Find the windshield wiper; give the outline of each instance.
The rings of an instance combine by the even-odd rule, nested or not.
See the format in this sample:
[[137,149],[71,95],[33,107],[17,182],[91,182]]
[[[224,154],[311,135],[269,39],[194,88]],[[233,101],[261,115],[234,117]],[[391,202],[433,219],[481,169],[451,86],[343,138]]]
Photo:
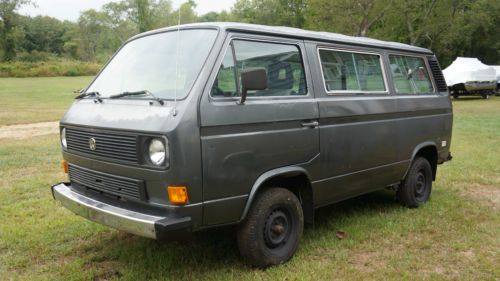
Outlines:
[[82,99],[86,97],[95,97],[96,99],[95,98],[94,102],[98,101],[96,102],[102,103],[102,99],[99,97],[101,96],[99,92],[95,91],[94,92],[90,92],[82,93],[75,97],[75,99]]
[[100,93],[98,92],[85,92],[87,93],[82,93],[75,97],[75,99],[81,99],[87,97],[93,96],[94,97],[100,97]]
[[164,105],[164,101],[154,95],[154,94],[147,90],[141,90],[143,91],[125,92],[109,96],[110,99],[116,99],[118,98],[130,96],[147,95],[151,96],[156,101],[161,105]]

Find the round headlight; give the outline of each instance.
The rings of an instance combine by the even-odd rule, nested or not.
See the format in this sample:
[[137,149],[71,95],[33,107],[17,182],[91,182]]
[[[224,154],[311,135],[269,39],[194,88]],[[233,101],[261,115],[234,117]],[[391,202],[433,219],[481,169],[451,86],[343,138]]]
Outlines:
[[149,157],[151,162],[155,165],[159,166],[163,164],[164,164],[166,156],[166,149],[163,139],[154,138],[150,141],[149,148]]
[[66,130],[64,127],[61,131],[60,137],[61,139],[61,143],[64,149],[67,149],[66,131]]

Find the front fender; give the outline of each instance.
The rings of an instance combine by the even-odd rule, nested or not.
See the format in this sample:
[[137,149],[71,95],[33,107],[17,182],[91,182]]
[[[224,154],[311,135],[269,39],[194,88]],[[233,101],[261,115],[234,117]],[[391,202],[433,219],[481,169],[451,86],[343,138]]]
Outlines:
[[290,176],[302,174],[306,176],[310,180],[309,174],[304,168],[295,166],[291,166],[289,167],[284,167],[271,170],[268,171],[259,176],[252,186],[250,193],[240,219],[240,222],[244,220],[248,212],[255,197],[259,190],[263,185],[266,181],[277,176]]

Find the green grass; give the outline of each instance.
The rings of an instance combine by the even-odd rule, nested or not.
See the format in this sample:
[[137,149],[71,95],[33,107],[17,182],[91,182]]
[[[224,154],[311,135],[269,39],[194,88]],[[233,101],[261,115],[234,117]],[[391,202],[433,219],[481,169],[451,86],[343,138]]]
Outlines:
[[[61,170],[58,137],[54,135],[24,140],[0,140],[0,275],[2,280],[108,280],[113,279],[136,280],[150,279],[191,280],[446,280],[499,280],[500,274],[500,97],[489,100],[463,98],[454,102],[455,118],[452,146],[454,160],[439,167],[431,201],[418,209],[405,209],[395,203],[393,192],[381,191],[321,209],[317,212],[316,226],[306,228],[299,250],[294,258],[288,263],[265,270],[259,270],[246,266],[239,257],[232,229],[220,229],[197,233],[181,241],[169,242],[158,242],[120,232],[88,221],[73,214],[54,202],[50,193],[50,185],[66,179]],[[346,239],[338,240],[335,233],[340,230],[347,232]]]
[[88,85],[93,77],[85,77],[65,77],[43,78],[0,78],[0,103],[1,107],[0,114],[0,126],[48,121],[55,121],[60,119],[75,97],[74,90],[80,89]]

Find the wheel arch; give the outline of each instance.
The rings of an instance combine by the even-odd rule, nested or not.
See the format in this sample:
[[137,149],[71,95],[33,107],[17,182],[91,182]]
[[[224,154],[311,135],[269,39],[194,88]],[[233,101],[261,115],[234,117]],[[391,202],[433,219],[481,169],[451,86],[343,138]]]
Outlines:
[[421,156],[427,159],[431,165],[432,171],[433,180],[437,179],[436,178],[437,168],[438,153],[437,146],[434,142],[430,141],[427,141],[422,143],[415,147],[415,148],[412,154],[411,160],[407,168],[403,178],[405,178],[407,175],[412,164],[416,157]]
[[257,178],[252,187],[240,219],[241,222],[245,219],[250,208],[258,193],[264,189],[270,187],[279,187],[287,189],[294,193],[298,198],[302,205],[305,222],[313,224],[314,218],[314,207],[312,186],[310,180],[309,173],[304,168],[295,166],[293,167],[284,167],[271,170],[264,173]]

